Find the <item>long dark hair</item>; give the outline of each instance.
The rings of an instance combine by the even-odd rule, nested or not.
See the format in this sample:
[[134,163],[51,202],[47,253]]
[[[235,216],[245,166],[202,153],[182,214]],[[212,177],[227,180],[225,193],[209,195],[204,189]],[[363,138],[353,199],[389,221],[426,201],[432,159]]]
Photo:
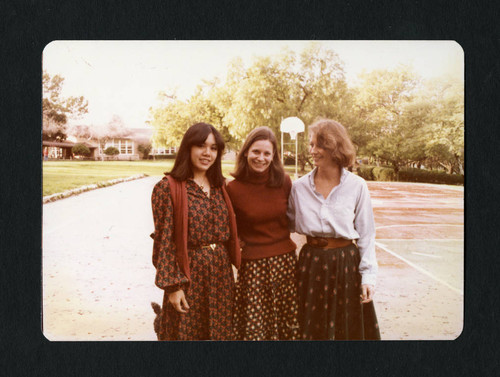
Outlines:
[[221,161],[225,145],[224,141],[220,133],[211,124],[205,123],[196,123],[189,128],[184,135],[175,160],[174,165],[171,171],[164,174],[169,174],[178,181],[184,181],[193,177],[193,169],[191,159],[191,146],[203,144],[211,132],[214,136],[217,147],[217,155],[215,160],[211,167],[207,170],[206,175],[211,185],[217,187],[222,186],[225,180],[222,174]]
[[284,182],[284,178],[285,174],[284,169],[278,154],[276,137],[270,128],[263,126],[251,131],[247,137],[237,157],[235,173],[230,174],[236,179],[244,181],[249,179],[251,170],[250,169],[246,155],[254,142],[261,140],[266,140],[270,141],[273,147],[273,158],[269,168],[269,176],[267,184],[268,187],[281,187]]

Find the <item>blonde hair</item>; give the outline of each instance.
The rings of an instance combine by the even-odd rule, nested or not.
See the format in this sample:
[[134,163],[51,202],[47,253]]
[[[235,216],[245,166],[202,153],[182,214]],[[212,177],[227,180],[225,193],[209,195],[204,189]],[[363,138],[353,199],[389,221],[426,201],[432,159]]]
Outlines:
[[344,126],[332,119],[319,119],[308,127],[309,134],[315,134],[317,146],[328,151],[333,161],[342,167],[348,167],[353,166],[355,162],[356,152],[355,148]]

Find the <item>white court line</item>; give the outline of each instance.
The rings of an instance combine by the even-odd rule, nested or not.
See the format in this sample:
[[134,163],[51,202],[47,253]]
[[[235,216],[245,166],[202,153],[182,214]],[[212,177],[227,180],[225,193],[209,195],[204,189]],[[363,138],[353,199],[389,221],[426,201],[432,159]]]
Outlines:
[[452,286],[445,281],[435,276],[431,273],[417,265],[411,262],[399,255],[389,249],[384,245],[378,242],[375,242],[376,246],[380,247],[380,248],[394,256],[400,259],[406,263],[420,272],[430,277],[436,281],[439,282],[452,290],[457,293],[461,295],[463,295],[463,291],[460,290]]
[[437,256],[435,255],[422,253],[416,252],[411,252],[412,254],[424,256],[429,257],[441,259],[443,258],[441,256]]

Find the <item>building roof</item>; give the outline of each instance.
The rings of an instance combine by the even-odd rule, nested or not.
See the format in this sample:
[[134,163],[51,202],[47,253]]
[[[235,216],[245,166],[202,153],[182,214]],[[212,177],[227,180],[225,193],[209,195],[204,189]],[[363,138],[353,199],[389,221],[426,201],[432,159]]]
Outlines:
[[43,146],[54,147],[72,147],[76,145],[77,144],[82,144],[86,146],[90,149],[93,149],[98,147],[90,143],[86,142],[75,143],[70,141],[61,141],[63,142],[56,141],[43,141],[42,144]]
[[153,134],[153,129],[151,128],[130,128],[128,129],[132,132],[131,133],[128,137],[129,138],[138,141],[146,142],[150,141],[151,138]]
[[43,146],[56,147],[72,147],[76,144],[75,143],[68,141],[59,142],[57,141],[43,141],[42,144]]

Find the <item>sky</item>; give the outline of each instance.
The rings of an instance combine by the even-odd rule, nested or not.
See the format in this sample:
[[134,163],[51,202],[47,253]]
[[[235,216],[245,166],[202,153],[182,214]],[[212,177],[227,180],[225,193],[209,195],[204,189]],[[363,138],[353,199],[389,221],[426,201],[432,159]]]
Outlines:
[[[127,127],[147,127],[149,108],[157,103],[158,92],[175,90],[180,99],[188,99],[202,79],[211,79],[217,76],[225,78],[228,62],[239,56],[248,67],[256,56],[267,56],[279,53],[285,46],[299,53],[312,41],[53,41],[44,48],[42,59],[42,68],[51,75],[58,74],[65,78],[61,96],[84,96],[89,102],[88,113],[75,122],[81,124],[106,125],[114,114],[119,115]],[[453,41],[315,41],[335,51],[343,62],[348,82],[354,86],[357,76],[364,70],[369,72],[375,69],[392,69],[401,64],[409,65],[425,79],[432,79],[449,74],[464,78],[464,54],[460,45]]]

